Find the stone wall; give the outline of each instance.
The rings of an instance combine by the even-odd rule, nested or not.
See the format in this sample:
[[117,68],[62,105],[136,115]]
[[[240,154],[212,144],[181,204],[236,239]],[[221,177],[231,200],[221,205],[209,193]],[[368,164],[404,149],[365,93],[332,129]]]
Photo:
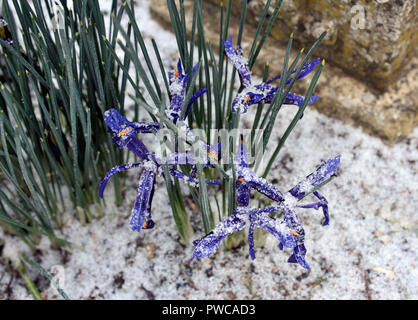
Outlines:
[[[378,136],[388,143],[394,143],[405,137],[409,133],[418,125],[418,59],[415,54],[408,58],[411,53],[410,44],[402,49],[401,46],[392,48],[393,44],[387,46],[385,50],[397,52],[400,60],[402,51],[404,62],[386,63],[388,75],[386,89],[377,91],[376,87],[380,80],[374,73],[377,69],[371,63],[367,65],[366,61],[375,59],[383,59],[385,55],[381,55],[374,53],[372,58],[368,58],[366,53],[362,61],[359,56],[364,48],[359,42],[344,50],[355,50],[359,55],[343,54],[340,49],[331,50],[332,46],[339,44],[337,38],[343,36],[343,32],[331,31],[329,38],[320,46],[325,46],[317,55],[327,57],[327,64],[320,78],[314,94],[321,97],[312,107],[329,116],[361,127],[367,132]],[[265,63],[270,62],[270,76],[280,74],[286,47],[278,39],[280,34],[286,35],[280,39],[287,41],[289,34],[294,31],[294,42],[298,39],[307,49],[311,46],[315,38],[327,27],[322,24],[316,25],[314,19],[311,26],[302,27],[295,23],[293,28],[287,25],[288,31],[279,32],[280,26],[285,27],[284,16],[290,19],[311,21],[310,14],[305,12],[304,17],[297,13],[302,3],[311,2],[317,5],[321,2],[324,6],[329,1],[294,1],[284,0],[284,5],[279,15],[280,19],[279,24],[274,26],[273,36],[268,38],[253,68],[253,72],[258,75],[262,75]],[[204,0],[204,24],[206,37],[216,47],[219,42],[219,33],[218,33],[220,13],[218,0]],[[251,0],[242,42],[244,53],[249,53],[255,32],[255,24],[258,16],[254,12],[259,12],[261,0]],[[153,0],[150,5],[153,16],[171,30],[170,20],[166,5],[166,0]],[[192,14],[193,0],[184,0],[187,18],[188,33],[192,24]],[[236,14],[231,21],[229,31],[235,41],[237,37],[239,18]],[[302,94],[307,90],[310,81],[297,81],[295,91]],[[237,15],[241,7],[241,0],[233,0],[234,11]],[[368,70],[368,76],[360,74],[358,64],[363,65],[364,70]],[[300,49],[296,47],[292,52],[292,60]],[[417,40],[415,35],[410,39],[404,43],[412,43]],[[343,56],[347,56],[348,61],[337,63]],[[350,2],[342,0],[332,2],[346,4]],[[356,1],[351,1],[351,5],[355,5]],[[303,31],[298,31],[300,27]]]
[[[296,43],[299,47],[310,46],[323,30],[329,29],[329,33],[318,50],[318,54],[342,68],[346,72],[367,83],[381,90],[386,89],[403,75],[406,67],[412,56],[417,55],[418,41],[418,5],[416,0],[284,0],[282,4],[278,18],[272,30],[272,37],[286,43],[290,34],[294,31]],[[256,27],[267,0],[251,0],[248,2],[247,21]],[[240,16],[242,0],[233,0],[232,13]],[[221,0],[206,0],[219,6]],[[272,0],[270,14],[278,0]]]

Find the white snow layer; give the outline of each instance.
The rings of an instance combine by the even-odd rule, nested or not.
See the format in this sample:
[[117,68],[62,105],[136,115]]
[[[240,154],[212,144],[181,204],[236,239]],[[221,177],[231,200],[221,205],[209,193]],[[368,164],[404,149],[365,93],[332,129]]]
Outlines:
[[[276,238],[268,234],[264,248],[256,244],[256,261],[250,261],[247,244],[227,252],[221,249],[209,259],[195,260],[191,265],[188,261],[192,256],[193,245],[182,245],[175,225],[162,179],[158,179],[153,204],[154,229],[134,232],[129,229],[129,218],[136,194],[136,187],[141,170],[132,170],[124,182],[123,205],[117,208],[111,201],[106,201],[105,217],[86,226],[81,226],[74,212],[67,212],[64,217],[66,226],[58,235],[76,244],[71,252],[50,249],[49,239],[43,238],[35,255],[18,238],[4,234],[0,228],[0,239],[4,240],[3,256],[16,257],[19,252],[25,252],[48,270],[60,270],[63,290],[73,299],[322,299],[418,299],[418,242],[417,237],[418,179],[418,128],[402,142],[391,147],[355,128],[308,109],[304,117],[290,136],[267,178],[284,193],[331,156],[342,154],[340,175],[320,190],[328,198],[331,218],[329,227],[321,227],[322,211],[299,209],[298,214],[306,233],[307,260],[312,269],[308,271],[296,264],[287,263],[290,250],[279,251]],[[145,37],[155,37],[167,69],[172,70],[178,57],[173,35],[152,20],[148,8],[149,0],[136,2],[139,27]],[[15,277],[11,284],[11,290],[6,290],[11,275],[7,271],[0,283],[0,299],[32,299],[21,280]],[[282,107],[270,144],[270,153],[277,144],[278,139],[294,115],[295,107]],[[48,299],[60,299],[59,295],[37,271],[30,269],[29,273]],[[187,207],[196,228],[194,240],[202,237],[200,214]],[[246,128],[254,116],[254,108],[250,107],[248,113],[240,117]],[[105,192],[106,199],[113,199],[113,184],[109,184]],[[146,136],[145,143],[152,144],[151,136]]]

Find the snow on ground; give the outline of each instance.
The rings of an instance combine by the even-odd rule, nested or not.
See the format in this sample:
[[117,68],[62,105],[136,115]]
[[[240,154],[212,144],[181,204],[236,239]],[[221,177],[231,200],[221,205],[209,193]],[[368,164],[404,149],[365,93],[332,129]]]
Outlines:
[[[128,221],[135,198],[139,171],[131,172],[125,182],[124,201],[120,208],[108,201],[105,210],[105,217],[85,227],[81,226],[73,213],[66,214],[65,228],[59,235],[78,245],[70,251],[51,250],[47,239],[43,239],[37,252],[33,254],[16,238],[4,234],[0,229],[0,238],[5,240],[2,256],[12,256],[21,251],[29,254],[46,269],[62,270],[63,288],[72,299],[369,299],[418,299],[418,264],[417,216],[414,212],[418,206],[418,128],[402,142],[391,147],[355,128],[320,114],[314,110],[306,110],[304,117],[291,135],[267,178],[285,192],[312,171],[323,161],[337,154],[342,154],[341,175],[322,189],[329,202],[331,221],[329,226],[321,227],[322,212],[313,210],[298,211],[306,232],[307,259],[311,266],[311,272],[287,261],[290,251],[278,251],[276,239],[269,235],[264,247],[256,247],[257,260],[251,261],[246,244],[227,252],[220,250],[210,258],[189,263],[193,247],[181,244],[169,206],[164,184],[160,177],[153,202],[154,230],[144,230],[139,234],[130,230]],[[177,46],[172,35],[149,18],[148,1],[138,1],[137,5],[140,12],[139,25],[145,36],[154,36],[168,67],[173,67]],[[21,279],[16,277],[11,284],[11,290],[6,290],[11,275],[7,271],[0,283],[0,299],[31,299]],[[281,112],[269,146],[275,146],[294,113],[293,107],[287,106]],[[55,290],[33,269],[29,273],[50,300],[60,298]],[[245,127],[255,114],[252,110],[241,118]],[[189,208],[195,226],[199,226],[200,216]],[[104,196],[113,199],[113,184],[109,184]],[[194,233],[196,238],[203,236],[203,231],[197,228]]]

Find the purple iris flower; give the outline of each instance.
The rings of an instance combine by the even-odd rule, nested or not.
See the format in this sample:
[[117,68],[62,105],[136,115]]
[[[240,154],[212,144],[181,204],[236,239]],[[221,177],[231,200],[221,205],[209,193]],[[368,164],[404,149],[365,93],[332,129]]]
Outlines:
[[[235,49],[232,43],[232,37],[231,35],[227,41],[223,40],[226,55],[232,63],[239,74],[243,90],[241,91],[233,101],[232,106],[233,113],[234,112],[246,113],[249,106],[262,102],[267,103],[271,103],[276,93],[279,88],[270,84],[280,78],[280,75],[265,83],[253,84],[247,58],[243,57],[243,51],[241,47]],[[311,73],[320,62],[320,57],[311,62],[306,64],[302,69],[297,79],[298,80]],[[284,102],[286,104],[293,104],[298,106],[302,106],[305,97],[289,92]],[[310,105],[318,99],[318,96],[312,96],[307,104]],[[291,82],[293,78],[291,78],[285,83],[287,84]],[[294,73],[298,70],[293,70],[292,73]]]
[[[167,112],[169,119],[176,123],[180,116],[185,102],[185,98],[187,85],[190,77],[189,73],[184,75],[180,58],[178,61],[176,70],[168,72],[169,80],[169,86],[170,104],[169,108]],[[184,119],[180,120],[185,120],[192,105],[201,95],[208,91],[208,89],[204,88],[197,91],[191,98],[187,105],[185,114]],[[192,70],[192,75],[196,72],[198,65],[197,63]]]
[[[186,106],[185,105],[186,88],[190,78],[190,73],[184,75],[181,60],[179,59],[175,70],[168,73],[169,81],[169,88],[170,104],[166,113],[169,118],[173,123],[177,123],[184,107],[186,108],[183,119],[181,119],[180,127],[184,134],[189,144],[194,144],[195,140],[195,137],[185,121],[188,115],[191,107],[196,100],[202,95],[208,91],[208,89],[204,88],[197,91],[190,99]],[[199,155],[203,164],[203,167],[210,166],[210,162],[207,158],[208,155],[217,161],[220,161],[221,149],[221,144],[209,145],[203,142],[199,142],[199,147],[202,151]],[[187,153],[178,154],[178,157],[183,159],[187,158],[191,159],[194,157]],[[196,64],[193,68],[191,74],[194,75],[197,69],[199,64]]]
[[[247,222],[250,222],[248,238],[250,257],[255,260],[254,243],[254,227],[259,227],[269,232],[279,240],[279,246],[281,250],[285,247],[294,249],[288,260],[291,263],[298,263],[306,269],[311,269],[306,261],[306,248],[304,244],[305,232],[299,221],[296,211],[297,208],[312,208],[316,209],[323,208],[325,219],[324,225],[328,224],[329,220],[327,200],[314,189],[336,174],[340,164],[340,155],[330,159],[285,194],[281,193],[278,189],[262,178],[257,176],[249,167],[248,154],[241,142],[241,147],[235,158],[235,163],[237,175],[236,194],[238,206],[233,215],[223,221],[210,233],[204,237],[194,242],[195,248],[192,259],[209,257],[218,247],[223,239],[232,233],[242,230]],[[249,208],[250,192],[251,188],[257,190],[279,204],[262,208]],[[312,204],[298,205],[299,200],[312,191],[320,201]],[[267,214],[280,211],[283,213],[283,222],[273,218]]]
[[284,201],[284,197],[280,190],[263,178],[258,176],[254,171],[249,168],[249,155],[247,151],[244,146],[243,141],[241,136],[241,142],[240,147],[238,151],[235,156],[234,162],[237,178],[236,184],[237,188],[236,190],[238,206],[248,206],[249,200],[249,191],[252,189],[257,191],[263,194],[272,200],[278,202]]
[[[165,179],[162,167],[162,161],[149,152],[145,145],[136,137],[137,132],[148,133],[159,129],[158,123],[137,123],[131,122],[126,119],[115,109],[110,109],[105,114],[105,122],[113,133],[113,142],[120,148],[127,147],[140,158],[142,162],[117,166],[111,169],[100,184],[99,195],[102,199],[107,182],[116,173],[134,168],[144,168],[137,189],[137,195],[130,219],[130,225],[132,230],[151,229],[154,225],[151,214],[151,206],[154,190],[157,175],[162,175]],[[179,179],[193,186],[198,186],[199,182],[198,179],[189,176],[176,169],[170,168],[169,171],[170,175]],[[169,156],[168,165],[177,165],[176,154]],[[206,184],[220,184],[215,180],[206,180]]]
[[[302,199],[306,195],[320,185],[328,180],[335,175],[340,165],[341,155],[337,155],[336,157],[329,159],[325,162],[312,173],[290,190],[289,189],[289,193],[298,200]],[[301,206],[298,207],[303,208],[312,208],[317,210],[320,208],[322,208],[325,219],[323,223],[324,226],[329,224],[328,203],[325,197],[321,195],[318,191],[314,191],[313,193],[315,197],[319,199],[319,201],[315,203]]]
[[210,233],[201,239],[194,242],[195,248],[193,254],[192,261],[195,257],[202,258],[210,256],[217,248],[225,237],[234,232],[240,231],[249,221],[249,231],[248,236],[249,250],[251,258],[255,260],[254,241],[254,229],[256,226],[267,231],[277,238],[284,247],[292,248],[296,245],[292,231],[287,226],[285,222],[274,219],[266,214],[280,210],[280,207],[272,207],[261,209],[249,208],[250,190],[254,189],[262,193],[274,201],[283,202],[284,198],[280,191],[263,178],[257,176],[249,167],[249,156],[243,145],[242,136],[241,138],[241,145],[235,157],[234,162],[237,174],[236,189],[236,195],[238,206],[233,215],[223,221]]
[[[298,263],[309,270],[309,266],[305,259],[306,251],[304,243],[305,232],[301,226],[296,213],[296,208],[313,208],[317,210],[322,207],[325,219],[322,225],[324,226],[329,224],[328,204],[326,199],[320,194],[315,189],[336,175],[337,170],[339,169],[341,156],[341,154],[329,159],[325,162],[312,173],[287,192],[284,196],[285,200],[279,204],[283,213],[286,222],[289,228],[291,228],[298,234],[295,236],[296,244],[294,251],[288,261],[292,263]],[[298,201],[308,194],[313,191],[313,193],[320,201],[313,203],[314,204],[299,205]],[[283,245],[279,245],[280,249],[282,249]]]

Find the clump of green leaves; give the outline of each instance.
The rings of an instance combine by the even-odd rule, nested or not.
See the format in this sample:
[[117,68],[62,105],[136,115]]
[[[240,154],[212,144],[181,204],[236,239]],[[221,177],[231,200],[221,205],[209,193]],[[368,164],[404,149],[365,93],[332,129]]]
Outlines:
[[[95,215],[89,206],[100,201],[97,191],[100,180],[110,166],[122,161],[123,153],[114,147],[103,120],[103,115],[107,108],[119,108],[122,113],[125,103],[126,77],[120,71],[129,65],[129,61],[120,66],[113,55],[124,6],[119,7],[116,0],[112,4],[109,21],[105,18],[97,0],[74,1],[73,7],[68,7],[66,1],[60,1],[57,7],[52,0],[42,1],[38,0],[30,1],[2,1],[1,13],[8,26],[7,34],[11,37],[12,43],[2,34],[0,41],[1,58],[0,119],[0,220],[3,227],[19,236],[30,246],[35,245],[41,235],[47,235],[56,245],[65,243],[55,236],[54,229],[63,225],[62,212],[74,210],[82,224],[91,221]],[[121,203],[120,181],[115,178],[116,200]]]
[[[227,1],[226,7],[221,3],[219,27],[219,51],[215,53],[212,43],[206,39],[204,25],[203,0],[193,1],[193,16],[191,28],[187,28],[184,1],[167,0],[167,5],[178,48],[178,53],[186,74],[190,74],[190,80],[187,85],[184,106],[198,89],[207,88],[208,92],[194,104],[187,118],[189,128],[203,129],[206,134],[203,140],[209,145],[218,143],[210,133],[216,130],[225,130],[231,133],[239,127],[240,114],[232,112],[233,97],[243,89],[237,87],[237,71],[228,62],[224,55],[224,46],[223,39],[227,39],[230,32],[231,12],[232,0]],[[125,11],[133,27],[131,35],[121,30],[124,41],[119,41],[118,45],[126,54],[125,58],[131,61],[151,99],[145,99],[140,93],[139,88],[125,67],[124,72],[137,95],[130,97],[148,112],[151,118],[171,130],[176,138],[180,135],[176,127],[171,124],[166,114],[167,98],[163,93],[157,74],[160,73],[165,85],[166,92],[170,92],[169,84],[166,77],[167,73],[156,42],[151,38],[153,51],[145,45],[144,39],[135,20],[135,10],[132,1],[126,5]],[[206,179],[222,179],[221,191],[222,197],[220,202],[216,196],[216,192],[210,192],[204,183],[201,183],[198,190],[189,187],[190,193],[200,209],[205,233],[212,231],[216,220],[232,214],[237,206],[235,192],[235,178],[226,172],[235,172],[232,158],[230,164],[216,165],[216,170],[197,170],[199,181]],[[279,89],[271,104],[259,103],[252,127],[252,138],[257,130],[263,131],[261,141],[263,148],[267,147],[279,111],[302,69],[310,59],[314,51],[326,34],[325,31],[305,55],[301,50],[292,62],[290,58],[293,36],[290,36],[283,64]],[[278,15],[282,1],[278,1],[273,8],[273,13],[268,19],[268,14],[271,3],[267,1],[258,25],[248,58],[249,69],[253,67]],[[188,215],[185,209],[179,182],[175,179],[166,182],[172,209],[180,234],[186,242],[190,236],[190,232],[186,234],[183,230],[190,230]],[[310,98],[323,66],[321,64],[306,94],[306,101],[296,113],[268,162],[264,172],[266,176],[288,136],[299,120]],[[236,45],[240,46],[242,40],[247,10],[247,1],[243,0]],[[158,66],[152,65],[150,57],[153,53],[157,59]],[[269,67],[266,63],[263,81],[267,81]],[[121,67],[125,62],[117,58],[116,52],[112,52]],[[181,165],[183,172],[188,173],[191,169]],[[200,62],[196,72],[192,72],[196,62]],[[256,138],[252,139],[252,148],[256,142]],[[294,81],[290,79],[292,72]]]
[[[151,38],[152,48],[148,48],[136,22],[134,1],[112,2],[109,22],[105,19],[98,2],[93,0],[76,1],[71,9],[64,0],[60,1],[62,10],[61,21],[51,29],[58,16],[52,0],[29,2],[13,0],[11,6],[7,0],[2,2],[2,14],[9,25],[13,45],[0,38],[3,53],[0,60],[4,67],[1,75],[0,116],[0,168],[3,187],[0,191],[0,220],[5,228],[17,234],[29,245],[35,245],[39,235],[47,235],[57,244],[63,242],[54,235],[54,228],[62,226],[62,212],[69,208],[65,198],[69,198],[81,222],[91,221],[95,214],[88,206],[99,201],[97,190],[101,179],[110,167],[123,162],[124,152],[114,147],[103,120],[106,109],[117,108],[123,115],[126,102],[125,92],[133,89],[130,97],[135,103],[134,121],[138,120],[140,110],[146,110],[153,120],[166,125],[170,122],[164,111],[167,101],[164,91],[169,92],[167,72],[156,42]],[[184,1],[166,0],[176,40],[179,54],[186,73],[190,73],[196,62],[201,62],[187,87],[186,103],[198,88],[208,88],[208,93],[197,101],[187,119],[190,128],[205,129],[207,144],[214,144],[211,131],[224,129],[231,132],[238,127],[240,115],[232,112],[231,103],[237,92],[237,73],[224,56],[224,45],[222,39],[227,39],[230,29],[232,0],[221,6],[218,53],[205,36],[202,0],[194,1],[192,26],[188,41]],[[235,181],[227,172],[235,173],[232,160],[230,164],[216,165],[216,170],[198,169],[199,182],[206,177],[222,179],[221,201],[203,185],[197,190],[189,189],[202,214],[202,220],[206,233],[213,229],[215,221],[232,214],[236,207]],[[262,145],[266,147],[286,94],[278,94],[270,105],[259,104],[251,131],[263,130]],[[178,179],[166,182],[172,211],[181,236],[187,241],[191,236],[191,228]],[[266,4],[259,22],[248,58],[251,69],[265,42],[278,15],[282,1],[274,4],[272,16],[267,15],[271,4],[270,0]],[[290,56],[293,37],[290,37],[284,61],[279,92],[290,92],[295,81],[287,82],[293,70],[297,70],[295,78],[325,35],[325,32],[305,55],[301,51],[292,62]],[[264,172],[265,177],[288,136],[298,121],[305,108],[300,108],[273,153]],[[247,10],[247,1],[243,0],[236,45],[241,45]],[[114,179],[116,200],[120,203],[121,192],[118,179]],[[317,79],[314,79],[306,95],[311,96]],[[126,27],[121,27],[121,22],[125,17],[130,21]],[[269,66],[265,64],[264,81],[268,76]],[[167,126],[177,136],[176,126]],[[152,64],[152,55],[158,62],[157,66]],[[182,166],[182,171],[187,172],[189,168]],[[145,87],[146,95],[138,86]],[[135,71],[130,73],[131,65]]]

